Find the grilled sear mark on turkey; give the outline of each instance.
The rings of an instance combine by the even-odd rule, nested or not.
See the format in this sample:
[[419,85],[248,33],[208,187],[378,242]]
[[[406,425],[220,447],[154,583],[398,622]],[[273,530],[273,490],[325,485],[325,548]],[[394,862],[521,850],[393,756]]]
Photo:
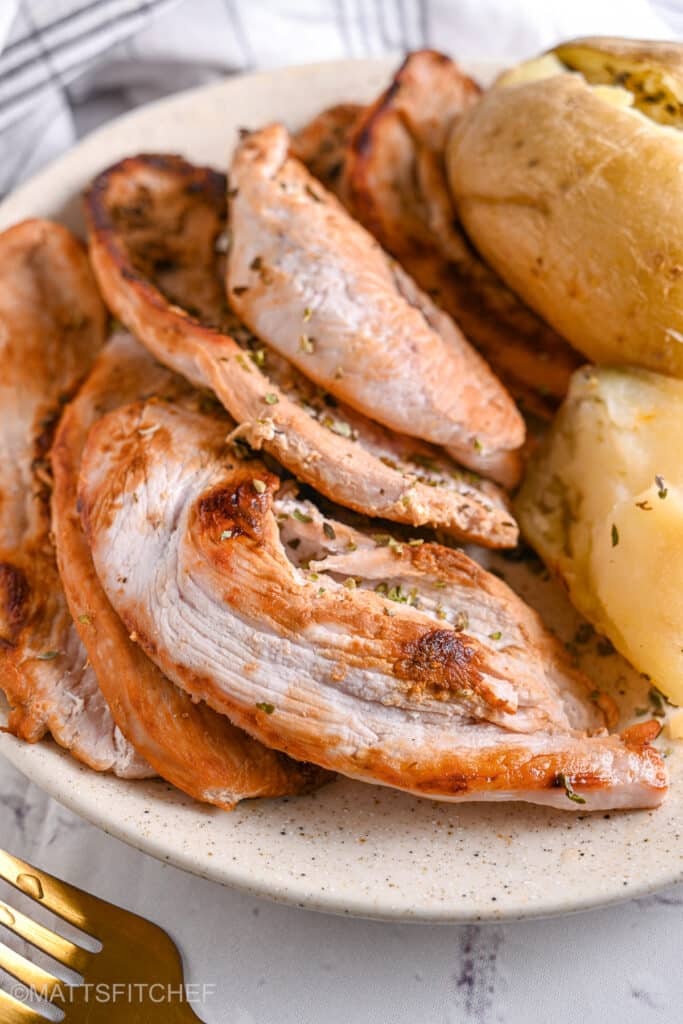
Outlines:
[[[253,336],[227,307],[224,296],[225,178],[205,168],[194,167],[178,157],[148,156],[124,160],[95,179],[87,198],[91,254],[102,289],[111,308],[158,359],[198,385],[211,388],[238,423],[236,440],[267,451],[298,477],[332,499],[365,514],[414,525],[434,524],[455,536],[493,547],[514,546],[518,532],[500,489],[454,464],[442,450],[388,430],[339,402]],[[303,310],[298,333],[308,335],[308,312]]]
[[[409,54],[386,91],[356,119],[343,161],[343,172],[335,175],[335,189],[352,213],[402,265],[441,308],[448,312],[528,411],[547,417],[566,392],[570,375],[581,359],[569,345],[523,303],[482,260],[464,235],[448,188],[444,167],[444,152],[450,131],[459,115],[476,101],[481,90],[445,55],[427,50]],[[323,130],[326,120],[334,123],[333,108],[328,119],[324,112],[310,124],[310,135]],[[320,164],[305,150],[304,160],[315,175]]]
[[327,189],[343,198],[341,194],[346,153],[356,124],[364,109],[360,104],[341,103],[323,111],[291,137],[291,151]]
[[443,799],[521,799],[575,810],[574,794],[588,808],[655,806],[666,793],[667,778],[661,757],[647,742],[658,729],[655,722],[623,737],[606,735],[600,710],[589,700],[590,681],[571,667],[563,650],[535,615],[509,588],[460,552],[432,544],[415,545],[365,533],[321,515],[257,461],[233,461],[226,452],[223,425],[202,415],[159,404],[139,403],[106,416],[92,430],[83,458],[80,493],[82,517],[100,580],[116,610],[160,669],[188,692],[224,712],[262,742],[353,777]]
[[465,466],[510,486],[517,481],[520,469],[519,450],[524,440],[524,423],[510,396],[455,325],[378,245],[372,237],[297,160],[288,155],[289,137],[283,125],[274,124],[241,140],[230,167],[230,212],[231,240],[227,264],[228,294],[237,313],[255,333],[339,399],[394,430],[440,445]]
[[50,494],[52,486],[49,453],[53,432],[64,403],[91,366],[103,341],[106,315],[84,250],[62,225],[30,219],[0,234],[0,460],[4,469],[0,486],[0,685],[10,704],[9,728],[16,736],[35,743],[48,732],[73,755],[96,770],[112,771],[123,777],[143,777],[154,773],[115,727],[66,605],[50,537]]
[[[128,334],[120,333],[112,338],[100,355],[91,374],[62,417],[53,448],[54,477],[53,518],[58,559],[68,603],[91,662],[118,726],[161,776],[196,799],[229,809],[246,797],[278,796],[303,792],[325,779],[325,773],[314,767],[295,763],[279,752],[269,750],[203,703],[195,703],[163,675],[121,623],[100,585],[76,509],[78,477],[82,453],[90,427],[109,411],[142,397],[159,396],[149,401],[180,403],[190,408],[204,404],[204,397],[180,378],[155,362],[146,350]],[[220,428],[225,435],[235,424],[224,415]],[[155,426],[142,420],[138,428],[141,437]],[[182,475],[166,481],[168,487],[182,487]],[[151,509],[147,528],[156,529]]]

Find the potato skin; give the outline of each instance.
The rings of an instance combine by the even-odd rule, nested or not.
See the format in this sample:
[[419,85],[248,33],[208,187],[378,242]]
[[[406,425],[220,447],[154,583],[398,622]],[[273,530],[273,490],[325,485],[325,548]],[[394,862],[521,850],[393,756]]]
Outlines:
[[449,180],[465,229],[484,256],[515,291],[587,357],[596,362],[630,363],[683,378],[683,136],[675,128],[664,128],[641,115],[610,105],[578,75],[561,74],[546,79],[508,87],[494,86],[456,126],[446,151]]

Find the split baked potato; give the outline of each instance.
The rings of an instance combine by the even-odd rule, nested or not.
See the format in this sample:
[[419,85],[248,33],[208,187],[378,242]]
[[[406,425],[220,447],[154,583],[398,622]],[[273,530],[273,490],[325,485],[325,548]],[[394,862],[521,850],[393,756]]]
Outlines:
[[683,381],[638,369],[586,367],[574,373],[567,398],[545,440],[532,460],[515,505],[522,533],[566,584],[573,603],[637,669],[651,677],[653,683],[677,704],[683,704],[683,464],[679,445],[683,432]]
[[563,44],[547,55],[504,73],[475,106],[461,117],[448,143],[447,158],[449,182],[464,226],[477,248],[514,290],[578,349],[595,362],[630,363],[683,378],[683,45],[607,39],[587,39]]

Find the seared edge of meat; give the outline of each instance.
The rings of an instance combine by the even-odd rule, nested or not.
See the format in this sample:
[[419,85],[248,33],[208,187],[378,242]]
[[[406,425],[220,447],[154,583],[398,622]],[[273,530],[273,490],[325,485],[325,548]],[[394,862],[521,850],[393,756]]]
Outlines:
[[182,687],[223,711],[261,741],[350,776],[442,799],[524,799],[567,809],[654,806],[666,795],[667,775],[661,756],[647,742],[658,732],[658,723],[645,723],[619,737],[605,734],[600,711],[590,698],[591,681],[571,667],[561,645],[511,590],[461,553],[432,544],[412,545],[370,536],[319,514],[258,462],[231,458],[220,423],[182,409],[139,403],[105,417],[92,431],[84,455],[79,493],[82,517],[98,575],[114,606],[152,659]]
[[[109,411],[144,396],[151,401],[201,404],[202,396],[192,390],[186,381],[156,363],[146,350],[130,336],[120,333],[112,338],[98,358],[90,376],[63,415],[55,439],[52,458],[54,472],[53,519],[58,560],[68,603],[82,640],[118,726],[162,777],[194,798],[229,809],[243,798],[297,794],[325,780],[325,774],[313,766],[299,765],[278,752],[267,749],[203,703],[195,703],[160,672],[127,631],[108,600],[98,580],[77,512],[77,484],[82,452],[91,426]],[[234,424],[225,417],[220,428],[226,433]]]
[[341,103],[324,110],[291,137],[291,151],[325,187],[342,198],[345,159],[347,150],[357,122],[365,108],[358,104]]
[[[198,385],[210,387],[239,424],[235,439],[269,452],[297,476],[333,500],[362,513],[414,525],[432,524],[458,537],[493,547],[513,546],[519,533],[500,490],[461,469],[439,450],[411,438],[395,434],[337,402],[331,403],[287,361],[266,350],[224,305],[212,267],[225,225],[225,177],[172,156],[142,156],[125,160],[102,173],[91,185],[86,202],[92,260],[108,305],[158,359]],[[191,312],[176,303],[194,298]],[[163,212],[156,210],[162,196]]]
[[79,242],[60,224],[30,219],[0,234],[0,353],[3,369],[0,385],[0,460],[4,469],[0,489],[0,684],[10,704],[9,728],[17,737],[35,743],[49,731],[57,742],[90,767],[131,779],[153,774],[115,726],[67,610],[50,537],[50,495],[52,484],[48,452],[63,403],[88,371],[103,341],[106,316],[85,252]]

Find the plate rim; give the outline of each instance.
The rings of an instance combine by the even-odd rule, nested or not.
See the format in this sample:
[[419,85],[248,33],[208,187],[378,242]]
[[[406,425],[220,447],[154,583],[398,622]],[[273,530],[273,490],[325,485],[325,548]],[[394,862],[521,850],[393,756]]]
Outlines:
[[[137,849],[198,876],[279,902],[314,910],[380,920],[427,923],[458,923],[530,919],[577,912],[641,897],[683,880],[683,856],[672,858],[667,871],[620,886],[616,884],[601,891],[569,899],[560,885],[542,899],[526,906],[509,898],[496,907],[470,909],[458,903],[410,909],[385,897],[372,906],[362,897],[355,901],[346,893],[343,899],[321,893],[304,884],[285,886],[241,869],[210,870],[185,850],[163,850],[164,837],[146,837],[123,815],[107,821],[105,805],[86,795],[91,787],[80,793],[73,784],[81,775],[107,782],[123,793],[122,787],[138,787],[138,794],[165,783],[124,782],[110,776],[100,777],[72,759],[50,739],[35,747],[0,734],[0,753],[20,772],[63,805],[97,827]],[[341,77],[354,71],[387,75],[394,70],[399,55],[392,54],[379,57],[326,61],[232,76],[173,94],[137,108],[97,128],[13,191],[0,204],[0,228],[15,218],[11,212],[53,176],[74,165],[80,153],[90,152],[100,140],[153,114],[163,119],[168,113],[206,97],[268,84],[278,79],[290,80],[323,74]],[[501,62],[483,60],[464,62],[469,72],[487,78],[500,70]],[[193,802],[179,793],[178,806]],[[61,770],[54,768],[61,758]],[[4,716],[0,706],[0,725]]]

